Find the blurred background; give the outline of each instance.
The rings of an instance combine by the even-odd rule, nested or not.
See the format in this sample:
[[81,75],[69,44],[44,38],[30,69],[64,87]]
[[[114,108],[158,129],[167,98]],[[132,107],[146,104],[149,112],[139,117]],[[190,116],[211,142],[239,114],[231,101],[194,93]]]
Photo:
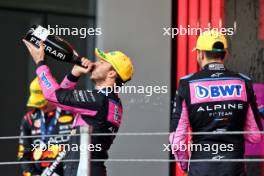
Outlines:
[[[101,28],[102,35],[92,35],[85,37],[68,35],[60,36],[70,42],[80,54],[94,60],[94,48],[97,47],[107,51],[114,50],[120,50],[130,56],[135,66],[134,79],[127,85],[144,86],[167,86],[168,92],[164,94],[153,94],[149,97],[145,94],[121,94],[124,108],[124,117],[120,132],[168,132],[170,120],[170,103],[176,89],[180,77],[198,70],[195,53],[190,52],[194,46],[197,36],[176,36],[172,40],[171,36],[164,35],[164,28],[174,28],[189,25],[195,27],[211,25],[216,27],[220,24],[224,27],[235,29],[235,34],[228,37],[230,49],[226,67],[250,75],[255,82],[264,82],[264,0],[132,0],[78,0],[72,1],[64,0],[40,0],[36,1],[30,0],[0,0],[0,15],[1,61],[0,78],[1,82],[0,95],[1,99],[0,106],[1,119],[0,128],[0,136],[14,136],[19,135],[19,128],[21,120],[27,109],[25,105],[29,94],[29,84],[35,76],[35,67],[26,49],[21,40],[32,25],[37,24],[72,28]],[[110,151],[110,159],[170,159],[169,153],[163,151],[163,144],[168,144],[168,136],[118,136],[115,141]],[[162,176],[179,174],[174,163],[158,162],[153,163],[141,162],[107,162],[107,169],[110,176]],[[0,162],[16,161],[18,140],[0,140]],[[48,64],[59,83],[73,66],[49,59]],[[18,165],[0,166],[0,173],[7,175],[21,175]],[[261,163],[253,163],[249,175],[261,175]],[[88,77],[83,77],[80,86],[89,89],[93,87]]]

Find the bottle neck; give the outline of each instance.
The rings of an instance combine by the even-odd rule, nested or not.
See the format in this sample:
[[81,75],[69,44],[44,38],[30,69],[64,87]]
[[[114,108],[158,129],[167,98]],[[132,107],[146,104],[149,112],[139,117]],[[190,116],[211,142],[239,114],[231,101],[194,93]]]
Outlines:
[[72,61],[73,63],[77,65],[82,66],[81,57],[76,55],[77,54],[73,54]]

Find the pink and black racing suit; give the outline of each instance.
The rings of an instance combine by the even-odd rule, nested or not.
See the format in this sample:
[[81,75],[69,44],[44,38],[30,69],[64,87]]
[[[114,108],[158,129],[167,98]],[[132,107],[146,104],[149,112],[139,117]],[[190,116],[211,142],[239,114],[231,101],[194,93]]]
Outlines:
[[[47,100],[54,103],[59,107],[65,110],[73,112],[75,115],[74,129],[75,128],[78,134],[81,126],[89,125],[92,126],[92,133],[116,133],[118,130],[121,123],[123,110],[121,102],[117,95],[113,93],[107,93],[104,89],[100,90],[84,90],[86,89],[78,90],[74,88],[77,84],[78,78],[71,74],[67,75],[61,84],[59,85],[53,77],[47,65],[43,61],[38,64],[36,72],[44,95]],[[104,136],[100,136],[96,135],[91,137],[91,143],[94,147],[94,150],[91,150],[91,159],[108,159],[108,151],[115,137],[114,135]],[[91,176],[106,176],[106,170],[104,162],[91,162]],[[77,175],[79,163],[67,163],[66,165],[65,174],[71,176]],[[73,151],[67,155],[67,159],[80,159],[80,152]],[[80,136],[72,136],[70,143],[76,143],[80,146]]]
[[[244,150],[245,140],[254,143],[258,143],[261,139],[260,133],[250,134],[220,134],[223,132],[246,131],[258,131],[263,129],[260,121],[254,93],[250,78],[244,75],[227,70],[223,64],[219,63],[210,63],[203,68],[200,72],[185,77],[180,80],[180,84],[173,103],[173,110],[171,118],[171,130],[170,141],[173,153],[178,160],[198,160],[200,159],[213,160],[218,162],[190,162],[188,173],[189,176],[240,176],[245,175],[245,170],[243,162],[221,162],[221,159],[243,159],[244,155]],[[186,133],[189,129],[193,132],[209,132],[217,134],[192,135],[192,141],[188,144]],[[188,170],[188,162],[180,162],[180,165],[183,170]]]

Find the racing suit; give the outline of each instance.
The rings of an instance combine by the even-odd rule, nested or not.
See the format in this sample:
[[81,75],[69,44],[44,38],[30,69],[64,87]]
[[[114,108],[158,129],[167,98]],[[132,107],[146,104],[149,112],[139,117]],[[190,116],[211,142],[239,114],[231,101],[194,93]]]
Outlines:
[[[178,90],[174,99],[171,120],[171,129],[170,141],[172,148],[172,152],[177,160],[189,160],[204,159],[217,160],[213,162],[179,162],[180,165],[183,170],[187,170],[189,165],[188,176],[240,176],[245,175],[244,166],[243,162],[221,162],[221,159],[243,159],[245,140],[253,143],[257,143],[262,139],[259,133],[240,135],[235,135],[221,134],[221,132],[240,131],[256,131],[263,130],[259,117],[255,97],[250,78],[240,73],[235,73],[226,69],[224,65],[216,62],[208,64],[200,71],[194,74],[189,75],[181,79]],[[211,134],[201,135],[192,135],[192,143],[187,144],[187,134],[181,134],[189,131],[194,132],[214,132],[219,134],[209,135]],[[185,144],[185,148],[181,147]]]
[[[62,82],[60,86],[52,76],[50,71],[43,61],[38,64],[36,72],[40,81],[40,84],[45,98],[63,109],[68,110],[75,113],[74,133],[79,134],[81,126],[92,126],[92,130],[91,133],[115,133],[118,131],[122,118],[122,113],[123,113],[121,101],[115,93],[107,93],[105,89],[99,90],[76,90],[75,87],[79,78],[71,74],[67,75]],[[114,135],[106,136],[98,136],[92,135],[91,142],[94,148],[90,150],[91,154],[91,159],[108,159],[108,151],[115,137]],[[80,172],[81,169],[85,169],[82,162],[76,163],[65,163],[65,175],[73,176]],[[104,162],[91,162],[91,176],[106,176],[106,170]],[[70,151],[67,155],[66,159],[80,159],[81,153],[80,151]],[[81,134],[76,136],[72,136],[70,144],[75,144],[82,145]],[[83,175],[88,173],[86,173],[77,175]]]
[[[48,167],[51,163],[46,160],[53,160],[57,155],[59,151],[57,147],[61,144],[66,144],[69,140],[69,136],[63,136],[41,137],[38,136],[47,135],[64,134],[69,135],[72,127],[73,117],[68,111],[62,111],[59,107],[56,110],[45,113],[39,109],[36,108],[28,112],[24,117],[21,124],[20,131],[21,129],[20,135],[21,137],[28,136],[32,136],[32,138],[19,138],[18,161],[44,161],[40,163],[30,164],[22,164],[23,175],[40,175],[46,167]],[[55,172],[58,175],[63,176],[63,168],[62,163],[56,167]],[[39,147],[43,147],[40,151],[36,151],[34,150]],[[40,152],[37,156],[36,152]],[[44,144],[45,148],[43,146]]]

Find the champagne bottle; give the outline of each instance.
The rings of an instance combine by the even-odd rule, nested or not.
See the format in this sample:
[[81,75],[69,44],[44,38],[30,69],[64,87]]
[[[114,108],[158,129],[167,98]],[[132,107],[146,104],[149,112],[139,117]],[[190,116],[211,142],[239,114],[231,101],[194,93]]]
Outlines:
[[26,34],[25,38],[24,39],[28,41],[37,47],[39,47],[39,44],[41,40],[43,41],[44,45],[44,50],[45,54],[59,61],[67,62],[72,64],[76,64],[82,67],[81,62],[81,58],[78,54],[69,43],[65,40],[59,37],[54,35],[50,35],[50,32],[45,28],[39,25],[34,25]]

